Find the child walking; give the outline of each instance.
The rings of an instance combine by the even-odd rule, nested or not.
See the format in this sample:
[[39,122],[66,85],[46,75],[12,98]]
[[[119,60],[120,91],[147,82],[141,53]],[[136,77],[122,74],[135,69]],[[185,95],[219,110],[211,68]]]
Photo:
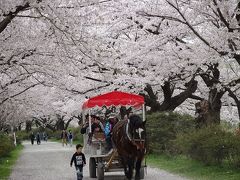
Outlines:
[[77,176],[77,180],[82,180],[83,176],[83,166],[87,165],[86,164],[86,160],[85,156],[82,152],[82,145],[78,144],[76,146],[76,151],[73,155],[71,160],[70,165],[72,168],[73,161],[76,169]]

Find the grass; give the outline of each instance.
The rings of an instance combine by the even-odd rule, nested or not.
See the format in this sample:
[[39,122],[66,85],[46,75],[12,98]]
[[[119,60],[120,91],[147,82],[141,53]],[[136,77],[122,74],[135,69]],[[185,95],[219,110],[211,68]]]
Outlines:
[[240,173],[239,169],[235,169],[228,166],[206,166],[203,164],[197,161],[195,161],[183,156],[171,157],[169,157],[165,155],[157,155],[152,154],[148,155],[147,160],[148,165],[162,169],[172,173],[180,175],[195,180],[239,180],[240,178]]
[[10,175],[12,171],[12,169],[21,152],[23,148],[23,145],[18,145],[14,150],[10,152],[7,156],[0,158],[0,180],[5,180],[5,179],[7,180]]

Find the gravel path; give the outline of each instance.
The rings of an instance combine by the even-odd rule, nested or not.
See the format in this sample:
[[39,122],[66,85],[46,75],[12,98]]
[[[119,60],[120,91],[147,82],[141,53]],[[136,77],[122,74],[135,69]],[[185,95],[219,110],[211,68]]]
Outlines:
[[[74,148],[66,147],[62,147],[60,143],[52,142],[43,143],[40,145],[31,145],[27,141],[24,144],[25,147],[22,154],[16,164],[10,177],[10,180],[76,180],[74,168],[69,167],[70,158],[74,151]],[[148,168],[147,173],[145,180],[186,180],[186,179],[155,168]],[[124,180],[123,173],[119,172],[114,173],[106,173],[106,177],[105,180]],[[87,165],[84,169],[85,180],[95,180],[89,177],[88,168]]]

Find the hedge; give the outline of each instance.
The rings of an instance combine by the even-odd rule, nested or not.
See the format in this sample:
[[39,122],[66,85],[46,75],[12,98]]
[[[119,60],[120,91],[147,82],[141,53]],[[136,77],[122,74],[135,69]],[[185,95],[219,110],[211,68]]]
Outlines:
[[0,133],[0,143],[1,141],[0,146],[0,158],[4,156],[5,156],[14,149],[14,145],[13,140],[10,136],[6,135],[7,134]]
[[182,115],[177,113],[171,112],[168,112],[164,113],[154,113],[150,115],[147,116],[147,135],[149,144],[149,148],[150,152],[157,153],[166,153],[170,152],[174,149],[172,141],[176,139],[177,135],[177,134],[190,131],[195,128],[194,127],[194,119],[192,116],[188,115]]
[[175,142],[175,148],[181,150],[183,154],[187,155],[193,159],[200,161],[208,165],[220,165],[225,162],[231,165],[236,167],[240,167],[240,138],[233,133],[225,130],[220,126],[216,125],[217,126],[207,127],[202,129],[196,130],[183,134],[179,134]]

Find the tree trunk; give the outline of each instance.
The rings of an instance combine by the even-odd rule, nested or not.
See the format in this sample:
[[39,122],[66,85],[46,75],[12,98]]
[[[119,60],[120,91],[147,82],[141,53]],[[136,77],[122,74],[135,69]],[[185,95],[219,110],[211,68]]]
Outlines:
[[[186,84],[187,89],[182,92],[179,94],[173,97],[169,97],[168,97],[170,94],[168,96],[164,95],[164,98],[165,97],[163,102],[159,108],[159,111],[173,111],[179,106],[187,99],[191,97],[192,94],[196,91],[198,82],[192,79],[187,83]],[[171,92],[166,92],[169,93],[171,93],[171,95],[172,96],[173,91]],[[165,93],[164,93],[165,95],[166,91]]]
[[65,125],[64,122],[64,116],[57,114],[56,113],[57,120],[55,125],[55,129],[58,130],[64,130],[65,127],[63,126]]
[[212,64],[210,63],[206,72],[205,72],[200,75],[203,80],[209,89],[208,106],[207,104],[208,107],[202,110],[200,106],[200,112],[204,112],[202,116],[204,124],[207,126],[214,124],[220,124],[220,115],[222,103],[221,100],[222,97],[226,91],[227,90],[223,89],[219,91],[218,90],[216,87],[218,85],[220,77],[220,72],[218,68],[219,64],[218,63]]
[[152,88],[151,85],[147,84],[147,85],[144,89],[147,93],[149,95],[141,94],[140,95],[144,96],[146,105],[147,106],[151,107],[151,111],[150,109],[151,112],[156,112],[158,111],[160,107],[160,102],[159,104],[157,96],[154,93]]
[[73,117],[77,119],[78,119],[78,125],[81,126],[83,121],[83,115],[81,114]]
[[67,129],[70,123],[73,119],[75,117],[71,117],[67,122],[65,125],[65,129]]
[[56,128],[54,129],[59,130],[64,130],[64,123],[63,119],[58,119],[56,123]]
[[220,124],[220,115],[222,104],[222,103],[221,99],[224,93],[225,92],[218,92],[217,89],[212,89],[211,91],[210,89],[209,98],[209,110],[207,118],[207,123],[210,124]]
[[196,110],[196,116],[197,114],[196,121],[196,127],[199,128],[200,128],[213,125],[214,124],[220,124],[220,116],[221,108],[222,104],[221,99],[224,93],[223,91],[218,92],[217,89],[212,89],[210,91],[208,100],[202,100],[202,101],[195,104]]
[[162,87],[164,97],[164,101],[160,104],[159,102],[156,94],[154,94],[153,90],[151,86],[152,85],[147,85],[144,90],[146,91],[148,95],[143,94],[139,94],[143,96],[144,96],[146,104],[146,105],[151,107],[150,113],[151,112],[158,112],[169,111],[173,111],[185,101],[186,99],[191,98],[192,94],[196,91],[198,82],[193,79],[195,78],[192,78],[189,82],[185,84],[186,88],[184,91],[177,95],[173,97],[172,97],[174,90],[171,86],[170,82],[166,81]]
[[228,88],[227,91],[229,92],[229,96],[234,99],[235,102],[238,110],[239,121],[240,119],[240,101],[237,96],[233,93],[234,92],[230,90],[232,89]]
[[32,129],[32,121],[26,121],[26,129],[25,127],[26,132],[30,132]]
[[19,124],[17,129],[19,130],[17,131],[21,131],[22,129],[22,124],[21,123]]

